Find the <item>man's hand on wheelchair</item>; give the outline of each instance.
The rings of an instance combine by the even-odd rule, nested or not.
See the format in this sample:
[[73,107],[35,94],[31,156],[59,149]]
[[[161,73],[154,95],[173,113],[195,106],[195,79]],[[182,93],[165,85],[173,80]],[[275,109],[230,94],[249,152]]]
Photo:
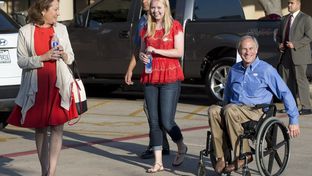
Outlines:
[[289,124],[288,129],[289,129],[288,134],[289,132],[290,137],[294,138],[300,135],[300,129],[298,124]]

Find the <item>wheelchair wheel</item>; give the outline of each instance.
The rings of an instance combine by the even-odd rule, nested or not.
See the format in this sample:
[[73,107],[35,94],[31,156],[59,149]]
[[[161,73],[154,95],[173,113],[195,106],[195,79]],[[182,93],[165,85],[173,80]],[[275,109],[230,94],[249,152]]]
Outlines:
[[261,126],[257,134],[256,153],[256,163],[260,173],[263,176],[277,176],[281,175],[287,166],[290,154],[290,144],[289,140],[290,140],[287,130],[285,126],[280,120],[275,117],[271,117],[264,121]]
[[206,158],[208,153],[207,148],[205,149],[200,151],[199,160],[197,167],[197,176],[205,176],[206,174],[205,158]]
[[197,176],[206,176],[206,169],[204,163],[199,163],[198,166],[197,172]]

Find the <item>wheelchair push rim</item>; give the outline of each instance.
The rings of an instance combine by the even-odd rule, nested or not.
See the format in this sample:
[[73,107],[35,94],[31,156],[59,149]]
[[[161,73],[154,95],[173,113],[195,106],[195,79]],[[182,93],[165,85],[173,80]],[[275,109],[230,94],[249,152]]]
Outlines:
[[283,173],[287,166],[290,155],[290,144],[289,140],[290,140],[287,129],[281,121],[275,117],[271,117],[263,122],[257,134],[256,155],[256,163],[260,173],[263,176],[277,176]]

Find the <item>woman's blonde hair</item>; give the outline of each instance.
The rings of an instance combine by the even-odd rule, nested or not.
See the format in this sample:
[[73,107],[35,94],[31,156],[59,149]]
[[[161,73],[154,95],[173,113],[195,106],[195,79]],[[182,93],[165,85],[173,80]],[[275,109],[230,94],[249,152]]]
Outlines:
[[156,20],[152,17],[151,12],[151,7],[152,1],[157,1],[161,2],[164,6],[165,8],[165,12],[163,22],[163,27],[165,32],[163,37],[169,34],[173,23],[173,17],[171,16],[170,5],[169,0],[150,0],[150,8],[148,12],[147,25],[147,31],[144,37],[150,36],[148,37],[154,37],[156,30]]

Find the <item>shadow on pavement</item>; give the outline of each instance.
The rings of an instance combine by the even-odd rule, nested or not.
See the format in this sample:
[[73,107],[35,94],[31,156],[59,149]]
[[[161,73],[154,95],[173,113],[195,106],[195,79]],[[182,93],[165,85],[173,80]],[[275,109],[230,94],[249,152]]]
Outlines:
[[12,162],[14,162],[14,159],[13,159],[6,157],[0,157],[0,161],[1,175],[14,176],[23,176],[19,174],[18,173],[11,169],[7,169],[3,167],[7,165],[8,165]]
[[[135,143],[127,142],[125,141],[130,140],[135,140],[136,137],[129,136],[124,138],[108,139],[96,137],[92,137],[79,134],[67,131],[64,131],[64,137],[67,137],[63,141],[63,150],[71,148],[85,152],[95,155],[102,156],[103,159],[107,158],[132,165],[138,167],[142,168],[142,176],[147,169],[153,165],[154,161],[153,159],[149,159],[143,160],[139,156],[146,148],[147,146]],[[177,171],[192,174],[190,175],[197,174],[198,155],[187,154],[184,162],[182,166],[178,167],[172,167],[171,163],[175,157],[176,151],[171,150],[170,155],[163,156],[163,161],[165,168],[166,172],[171,172],[177,175],[182,175],[175,172]],[[14,157],[17,156],[10,157],[0,156],[1,173],[12,176],[22,176],[11,169],[6,169],[2,167],[9,164],[14,161]],[[20,136],[24,139],[30,140],[34,142],[34,132],[11,130],[13,129],[6,129],[2,131],[2,132]],[[108,150],[104,150],[95,145],[99,145],[112,148],[121,150],[126,151],[126,154],[113,153]],[[22,155],[36,155],[36,149],[29,151],[21,151]],[[208,175],[213,175],[214,172],[207,170]],[[175,150],[177,146],[170,146]],[[19,171],[20,174],[24,172]],[[147,137],[144,134],[143,137]],[[207,167],[211,167],[208,164]],[[139,136],[138,138],[143,138]],[[39,163],[39,159],[37,162]]]
[[[144,172],[154,163],[154,159],[142,159],[138,156],[146,149],[146,146],[135,143],[132,143],[121,141],[122,140],[128,140],[122,138],[119,142],[118,139],[106,139],[94,137],[90,137],[70,132],[64,132],[64,136],[72,138],[81,140],[83,142],[72,141],[66,140],[66,144],[64,141],[64,147],[68,147],[73,148],[79,150],[108,158],[121,162],[133,165],[134,166],[143,168]],[[171,165],[176,153],[175,151],[171,150],[171,155],[163,155],[163,160],[164,166],[166,171],[170,172],[175,173],[176,170],[179,171],[192,174],[197,174],[197,168],[198,156],[188,154],[186,159],[182,166],[178,167],[172,167]],[[115,154],[108,151],[103,150],[93,146],[95,144],[113,148],[129,152],[125,155]],[[183,167],[183,165],[188,165],[188,167]],[[176,146],[172,146],[172,148],[176,148]],[[146,164],[150,165],[146,168]],[[194,167],[189,167],[191,165]]]

